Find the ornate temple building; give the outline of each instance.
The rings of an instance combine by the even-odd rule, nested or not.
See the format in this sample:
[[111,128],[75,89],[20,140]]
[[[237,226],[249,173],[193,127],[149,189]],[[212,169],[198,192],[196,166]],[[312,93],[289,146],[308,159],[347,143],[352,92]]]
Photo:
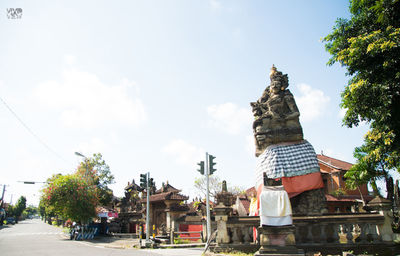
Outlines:
[[[156,190],[154,194],[150,195],[150,214],[149,212],[150,220],[150,225],[154,227],[157,234],[165,233],[168,230],[177,228],[176,224],[176,220],[180,217],[184,215],[189,211],[189,207],[185,202],[190,197],[180,194],[181,190],[176,189],[167,182],[166,184],[163,183],[160,189]],[[140,201],[143,205],[143,209],[145,211],[146,207],[146,198],[144,197]],[[144,216],[146,215],[143,211]]]

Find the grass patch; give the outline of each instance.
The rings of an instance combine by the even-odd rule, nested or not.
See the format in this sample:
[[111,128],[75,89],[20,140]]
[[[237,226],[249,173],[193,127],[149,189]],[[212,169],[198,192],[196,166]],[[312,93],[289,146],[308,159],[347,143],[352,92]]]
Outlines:
[[200,240],[194,241],[193,241],[189,239],[176,239],[175,237],[174,242],[174,244],[189,244],[202,242]]

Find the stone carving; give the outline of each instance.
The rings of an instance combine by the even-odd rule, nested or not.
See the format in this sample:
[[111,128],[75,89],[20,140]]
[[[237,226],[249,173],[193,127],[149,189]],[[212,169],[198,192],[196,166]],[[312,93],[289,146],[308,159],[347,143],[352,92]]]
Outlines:
[[[289,194],[293,212],[293,214],[317,215],[326,212],[326,199],[322,188],[323,184],[319,168],[317,157],[311,144],[303,139],[303,134],[299,119],[300,114],[293,95],[288,89],[288,75],[278,71],[276,67],[272,66],[270,74],[270,83],[264,91],[261,97],[255,102],[250,102],[253,112],[254,118],[253,129],[256,148],[255,155],[258,157],[256,171],[256,185],[257,197],[259,201],[265,184],[278,183],[281,181],[286,190],[294,190]],[[303,184],[308,184],[307,188],[300,186],[296,186],[296,183]]]
[[227,187],[227,185],[225,179],[222,183],[222,187],[221,192],[218,193],[215,197],[216,197],[217,205],[231,206],[235,203],[235,199],[234,195],[230,192],[228,192]]
[[255,102],[250,102],[255,119],[253,126],[253,130],[255,138],[256,150],[256,156],[258,156],[270,145],[283,142],[300,141],[303,139],[303,134],[299,119],[300,114],[292,94],[287,88],[288,86],[288,78],[287,74],[284,75],[273,66],[270,75],[270,84],[264,91],[262,97]]

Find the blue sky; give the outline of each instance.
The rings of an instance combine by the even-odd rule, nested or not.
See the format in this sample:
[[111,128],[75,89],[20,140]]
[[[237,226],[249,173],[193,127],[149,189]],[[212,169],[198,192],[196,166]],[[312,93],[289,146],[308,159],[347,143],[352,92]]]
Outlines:
[[[350,129],[341,126],[340,94],[347,82],[344,69],[337,65],[325,66],[329,58],[320,39],[329,33],[338,17],[348,17],[348,1],[288,1],[156,0],[148,1],[1,1],[0,6],[0,96],[7,104],[43,143],[39,142],[15,117],[4,104],[0,101],[0,134],[1,184],[7,184],[6,201],[26,194],[29,203],[37,204],[40,185],[24,185],[16,181],[25,180],[43,181],[54,173],[72,173],[81,159],[73,153],[78,151],[88,156],[99,151],[110,166],[116,182],[112,187],[116,196],[122,196],[125,185],[134,178],[138,182],[140,173],[149,171],[158,185],[167,181],[192,197],[196,195],[193,185],[195,177],[199,177],[196,163],[204,159],[206,151],[216,156],[217,175],[233,186],[253,187],[255,161],[252,131],[252,116],[249,102],[257,100],[269,82],[269,68],[275,64],[280,71],[289,75],[289,88],[295,97],[301,113],[300,119],[306,139],[314,145],[316,152],[351,162],[354,147],[360,145],[368,126]],[[6,9],[19,7],[23,9],[22,19],[7,19]]]

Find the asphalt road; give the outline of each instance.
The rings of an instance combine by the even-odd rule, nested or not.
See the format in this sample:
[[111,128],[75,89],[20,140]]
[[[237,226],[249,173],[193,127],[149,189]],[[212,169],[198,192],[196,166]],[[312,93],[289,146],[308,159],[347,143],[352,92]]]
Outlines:
[[90,256],[110,256],[129,255],[133,256],[138,255],[148,256],[175,255],[196,256],[201,255],[202,251],[200,248],[186,249],[151,249],[147,250],[133,249],[120,249],[106,248],[94,245],[89,242],[72,241],[67,238],[63,234],[61,229],[47,224],[38,219],[22,221],[15,225],[6,226],[0,229],[0,255],[5,256],[28,256],[77,256],[81,255]]

